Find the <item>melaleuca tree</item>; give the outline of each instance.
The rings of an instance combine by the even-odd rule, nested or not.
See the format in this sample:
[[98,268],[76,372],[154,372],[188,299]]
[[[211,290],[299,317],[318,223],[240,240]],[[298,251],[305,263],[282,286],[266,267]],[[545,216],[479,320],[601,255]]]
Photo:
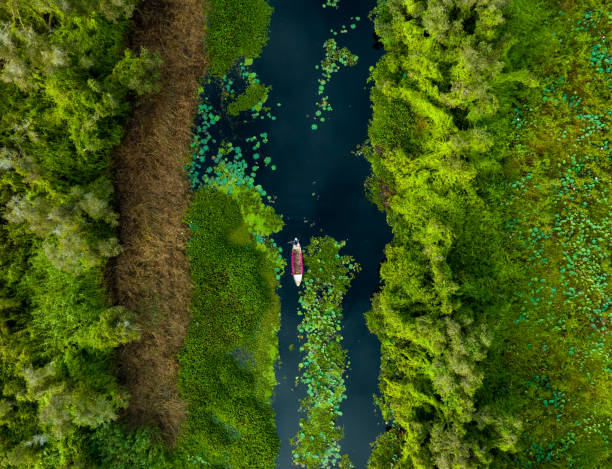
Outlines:
[[[105,387],[100,386],[99,378],[84,375],[88,371],[99,371],[107,365],[91,355],[85,358],[81,357],[68,357],[64,363],[50,362],[42,368],[27,367],[22,370],[22,375],[26,382],[27,393],[24,398],[39,403],[38,421],[42,428],[48,429],[57,438],[65,437],[80,427],[96,428],[106,422],[114,420],[118,417],[118,410],[127,406],[127,395],[108,379]],[[77,363],[83,369],[74,369]],[[92,363],[87,363],[87,358]]]
[[40,462],[41,457],[40,453],[34,445],[26,445],[25,443],[1,452],[0,453],[0,461],[4,467],[10,467],[27,468],[36,467]]
[[[119,143],[122,133],[120,119],[112,119],[126,114],[129,104],[127,98],[130,92],[138,95],[157,90],[159,86],[159,71],[161,58],[142,47],[138,56],[122,47],[122,27],[117,27],[113,22],[121,22],[124,27],[136,2],[132,0],[95,2],[89,0],[85,2],[47,2],[45,6],[27,0],[23,2],[11,2],[6,6],[0,5],[0,81],[13,85],[25,94],[20,98],[38,110],[32,123],[38,134],[47,136],[51,140],[62,140],[67,134],[79,158],[68,158],[65,145],[54,145],[45,151],[26,152],[40,154],[42,160],[62,160],[64,172],[73,168],[82,181],[92,170],[82,163],[94,164],[99,171],[100,156],[105,156],[112,147]],[[82,14],[92,18],[89,22],[79,20]],[[9,86],[3,93],[13,91]]]
[[165,469],[171,466],[166,457],[166,450],[158,435],[147,428],[138,428],[132,431],[117,423],[111,423],[98,427],[88,439],[88,447],[95,461],[101,467],[109,469],[122,469],[128,467],[136,469]]
[[85,434],[114,419],[127,404],[127,395],[119,388],[108,361],[113,348],[139,337],[133,314],[121,307],[109,305],[104,285],[102,268],[108,259],[120,252],[115,232],[118,216],[113,210],[112,186],[109,179],[110,151],[120,142],[131,98],[157,88],[159,58],[145,50],[125,53],[125,33],[137,0],[7,0],[0,3],[0,251],[0,467],[92,467],[82,442]]
[[53,29],[54,22],[52,18],[63,19],[88,15],[99,14],[108,21],[115,22],[122,19],[127,19],[131,17],[137,4],[137,0],[46,0],[42,2],[38,0],[6,0],[0,7],[0,12],[4,11],[6,16],[10,16],[15,23],[21,24],[34,24],[41,28]]
[[128,48],[124,52],[124,56],[115,66],[112,73],[112,77],[123,87],[133,91],[140,95],[147,94],[161,90],[160,75],[160,71],[162,60],[160,56],[149,51],[144,47],[141,46],[139,57],[135,56]]
[[529,75],[508,73],[503,69],[502,58],[508,47],[508,38],[501,34],[504,0],[392,0],[381,2],[375,10],[375,29],[387,52],[373,71],[373,117],[369,130],[369,150],[362,152],[372,164],[373,175],[369,180],[369,190],[386,213],[396,239],[386,249],[386,259],[381,266],[382,290],[372,298],[372,310],[366,315],[369,326],[381,339],[380,407],[390,429],[376,441],[369,467],[460,468],[489,467],[496,451],[512,451],[520,423],[488,405],[479,397],[484,377],[483,364],[493,338],[488,321],[491,312],[502,306],[502,287],[492,296],[491,285],[504,285],[505,259],[499,250],[501,227],[487,201],[482,181],[501,178],[501,165],[489,151],[494,143],[486,126],[499,110],[495,84],[511,81],[525,82]]
[[135,314],[121,306],[114,306],[109,308],[103,309],[100,313],[97,321],[84,328],[79,329],[74,338],[75,342],[84,348],[107,350],[131,342],[140,338],[140,328],[135,322]]
[[42,196],[29,198],[22,196],[15,196],[8,202],[5,217],[12,224],[26,223],[28,229],[43,239],[43,250],[55,267],[66,272],[77,273],[101,265],[108,258],[117,255],[120,251],[117,237],[109,236],[105,238],[91,239],[91,225],[100,221],[111,227],[118,226],[117,216],[107,202],[112,189],[105,180],[95,182],[86,188],[76,186],[72,188],[69,195],[50,200]]

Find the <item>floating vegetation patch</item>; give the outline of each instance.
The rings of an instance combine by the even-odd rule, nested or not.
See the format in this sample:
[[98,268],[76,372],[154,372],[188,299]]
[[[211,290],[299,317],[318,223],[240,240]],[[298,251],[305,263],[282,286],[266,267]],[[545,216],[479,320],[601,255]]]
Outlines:
[[[315,66],[316,69],[321,71],[321,76],[318,80],[319,85],[318,90],[319,101],[316,102],[317,109],[313,118],[317,122],[325,122],[324,113],[332,111],[332,107],[329,102],[329,98],[325,93],[325,89],[331,78],[332,74],[340,70],[340,66],[353,66],[357,64],[358,56],[353,54],[345,47],[339,48],[335,39],[331,38],[324,42],[325,57],[320,64]],[[311,126],[312,130],[318,130],[318,124],[314,122]]]
[[[188,416],[181,426],[180,451],[198,455],[201,467],[228,467],[248,469],[273,466],[278,454],[279,442],[275,427],[273,410],[270,401],[277,383],[273,366],[279,360],[277,334],[280,327],[280,301],[275,292],[279,282],[274,279],[274,259],[269,258],[278,251],[252,238],[253,230],[243,214],[259,215],[260,194],[252,191],[228,194],[219,188],[203,185],[196,192],[184,220],[189,224],[192,237],[187,248],[193,286],[191,323],[185,339],[183,352],[179,356],[179,383],[182,397],[188,403]],[[250,199],[256,208],[244,209]],[[281,226],[280,217],[276,216],[276,223]]]
[[227,106],[228,113],[233,116],[237,116],[240,112],[250,110],[248,109],[253,109],[257,111],[261,111],[264,103],[267,101],[268,95],[270,88],[263,85],[251,79],[249,85],[244,93],[240,94],[236,99]]
[[331,29],[330,30],[333,36],[337,36],[339,34],[345,34],[349,32],[349,30],[355,30],[357,26],[357,22],[358,22],[362,19],[358,16],[354,17],[350,17],[351,22],[348,27],[344,24],[342,25],[340,30],[338,31]]
[[254,239],[265,249],[270,259],[275,265],[276,279],[279,280],[284,271],[285,262],[282,258],[282,250],[269,235],[282,229],[282,221],[270,205],[265,204],[264,200],[274,204],[274,198],[255,180],[257,171],[268,166],[273,172],[277,169],[269,156],[263,154],[262,144],[270,142],[268,132],[257,131],[253,136],[250,132],[261,128],[261,121],[266,119],[277,120],[266,105],[271,87],[262,85],[255,72],[251,70],[252,59],[240,60],[227,74],[219,78],[207,77],[199,90],[202,100],[196,121],[195,134],[192,143],[191,162],[186,166],[193,190],[202,185],[213,187],[232,196],[238,201],[244,218]]
[[340,0],[325,0],[322,4],[322,6],[323,8],[330,7],[338,9],[339,7]]
[[343,436],[343,429],[337,425],[336,419],[343,414],[339,406],[346,397],[344,380],[347,364],[347,352],[342,347],[342,300],[348,289],[351,281],[360,268],[351,256],[340,255],[339,250],[347,243],[335,241],[332,237],[313,237],[305,251],[304,261],[306,268],[302,290],[299,300],[301,308],[297,315],[304,317],[298,327],[299,339],[306,341],[298,349],[304,354],[298,366],[301,375],[296,378],[296,384],[301,383],[307,387],[307,397],[301,401],[300,411],[306,414],[306,418],[300,418],[298,433],[291,440],[294,464],[309,468],[325,468],[337,465],[342,468],[353,467],[347,455],[341,455],[339,442]]

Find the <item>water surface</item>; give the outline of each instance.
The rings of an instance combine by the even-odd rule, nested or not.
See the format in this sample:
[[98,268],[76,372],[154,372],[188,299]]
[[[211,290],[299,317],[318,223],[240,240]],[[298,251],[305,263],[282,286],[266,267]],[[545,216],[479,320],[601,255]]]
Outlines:
[[[278,213],[283,214],[286,225],[274,238],[288,255],[290,240],[297,235],[304,247],[312,236],[326,234],[348,243],[341,252],[355,257],[362,267],[344,301],[344,347],[348,349],[350,364],[347,381],[347,398],[342,405],[343,414],[339,422],[346,430],[341,446],[358,469],[365,468],[370,452],[370,444],[384,428],[379,412],[373,404],[372,395],[376,392],[380,360],[380,343],[367,329],[364,314],[370,307],[370,297],[379,285],[378,267],[383,257],[383,247],[392,238],[384,216],[365,198],[363,184],[370,171],[367,160],[349,153],[367,138],[367,126],[371,113],[367,80],[369,67],[380,58],[381,52],[373,48],[373,28],[367,14],[375,6],[375,0],[342,0],[340,9],[322,8],[320,0],[269,0],[275,10],[271,22],[269,41],[261,57],[255,60],[254,69],[263,83],[272,86],[269,102],[277,119],[264,124],[271,138],[264,151],[277,167],[276,172],[264,167],[258,174],[258,181],[268,193],[277,196],[275,207]],[[278,469],[292,468],[289,440],[298,430],[298,400],[305,395],[305,389],[293,387],[300,355],[297,334],[297,291],[288,268],[279,291],[282,305],[279,344],[281,363],[277,370],[278,385],[273,403],[281,446]],[[346,46],[360,58],[356,66],[343,68],[333,75],[326,91],[334,110],[325,114],[326,122],[318,124],[318,131],[311,130],[312,120],[305,116],[315,114],[319,71],[314,68],[324,57],[323,42],[332,36],[329,29],[340,30],[342,24],[349,26],[351,16],[361,17],[356,29],[335,37],[339,47]]]

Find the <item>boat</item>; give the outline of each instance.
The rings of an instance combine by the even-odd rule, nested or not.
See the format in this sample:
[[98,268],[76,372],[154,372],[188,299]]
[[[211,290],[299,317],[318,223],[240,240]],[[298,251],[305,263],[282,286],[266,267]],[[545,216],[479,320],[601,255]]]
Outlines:
[[303,272],[303,260],[301,247],[298,240],[297,236],[292,243],[293,245],[291,253],[291,273],[293,276],[296,286],[299,286],[302,280]]

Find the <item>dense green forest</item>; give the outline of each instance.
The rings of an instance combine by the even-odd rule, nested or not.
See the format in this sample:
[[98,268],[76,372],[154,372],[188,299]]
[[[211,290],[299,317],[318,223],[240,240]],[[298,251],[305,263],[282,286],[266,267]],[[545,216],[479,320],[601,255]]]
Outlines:
[[[382,345],[378,395],[373,397],[388,427],[373,443],[368,468],[611,468],[612,388],[610,297],[612,134],[612,54],[609,49],[612,15],[607,1],[499,0],[380,0],[370,16],[385,53],[370,74],[372,110],[367,142],[358,148],[373,169],[365,184],[367,197],[384,212],[393,235],[380,270],[381,283],[364,318]],[[262,186],[255,183],[255,171],[272,160],[257,153],[268,133],[246,139],[253,151],[251,173],[236,141],[219,140],[212,164],[204,163],[213,135],[200,138],[222,118],[232,123],[271,116],[267,102],[271,89],[249,68],[267,43],[272,7],[264,0],[204,0],[207,62],[191,155],[184,155],[195,198],[183,220],[191,235],[187,251],[193,288],[190,324],[179,361],[178,384],[187,412],[174,445],[164,442],[155,426],[133,428],[117,423],[131,396],[119,383],[113,351],[141,336],[135,312],[109,302],[108,261],[121,252],[110,156],[121,141],[136,98],[154,99],[160,87],[161,58],[144,48],[131,50],[128,41],[138,0],[4,0],[0,8],[0,468],[272,468],[280,448],[271,401],[277,381],[273,368],[279,357],[280,300],[276,292],[285,268],[282,250],[270,237],[285,226]],[[340,404],[346,397],[345,373],[350,360],[342,344],[342,300],[359,266],[351,256],[338,254],[344,243],[322,236],[306,248],[298,337],[304,340],[298,378],[307,388],[299,431],[292,440],[294,462],[305,467],[353,467],[347,454],[341,454]],[[340,65],[356,65],[357,57],[331,39],[325,43],[315,116],[331,109],[324,88]],[[219,107],[206,95],[208,83],[220,89]],[[326,0],[320,5],[335,11],[341,2]]]
[[57,467],[89,464],[88,446],[95,433],[106,422],[116,419],[120,410],[128,405],[128,397],[115,380],[110,354],[115,347],[139,337],[131,312],[108,303],[103,280],[103,267],[120,249],[114,232],[119,219],[113,209],[113,190],[108,169],[110,150],[120,142],[131,96],[155,90],[160,59],[143,49],[137,57],[125,47],[125,34],[136,2],[51,1],[41,2],[24,0],[0,3],[0,203],[4,209],[0,229],[0,363],[0,466],[5,467]]
[[607,190],[610,182],[610,67],[612,60],[606,46],[611,24],[610,13],[599,2],[507,1],[380,1],[374,12],[375,28],[386,52],[371,73],[373,114],[368,141],[361,150],[373,167],[367,183],[369,198],[385,212],[394,235],[381,268],[382,290],[374,295],[367,326],[381,339],[380,395],[375,398],[390,428],[377,438],[368,466],[373,468],[564,467],[600,468],[610,466],[611,409],[609,289],[611,224]]
[[[246,386],[229,400],[191,403],[194,409],[176,450],[169,454],[150,429],[129,430],[113,422],[129,404],[129,396],[116,381],[112,351],[121,344],[137,339],[140,334],[130,310],[109,303],[103,270],[109,259],[121,251],[116,235],[118,215],[114,212],[109,153],[121,140],[133,97],[158,90],[160,58],[143,49],[136,56],[125,44],[136,0],[106,2],[11,1],[0,4],[0,199],[4,208],[0,234],[0,319],[1,349],[0,393],[0,467],[184,467],[185,461],[198,462],[191,454],[210,441],[217,452],[224,453],[216,426],[202,427],[214,404],[214,415],[243,401],[245,413],[264,405],[259,426],[249,421],[244,428],[261,439],[261,444],[249,437],[234,444],[241,467],[271,467],[278,445],[270,408],[263,404],[272,392],[263,382],[274,381],[264,363],[275,358],[268,350],[272,339],[253,342],[247,352],[264,361],[262,374],[234,370]],[[211,73],[223,73],[240,57],[256,57],[266,40],[270,11],[266,2],[211,2],[208,26]],[[216,363],[219,372],[226,373],[222,360],[200,356],[195,343],[227,326],[213,323],[206,331],[190,331],[181,361],[181,384],[187,398],[204,386],[219,386],[215,368],[194,380],[194,367]],[[219,234],[242,225],[238,203],[203,195],[194,202],[194,222],[200,222],[202,203],[211,202],[204,212],[214,209],[213,198],[228,217],[210,233],[198,230],[190,252],[214,252]],[[263,315],[262,302],[269,302],[268,314],[278,314],[277,298],[256,287],[263,297],[236,301],[253,301],[252,313]],[[197,287],[203,282],[212,259],[192,254],[192,274]],[[265,255],[258,251],[245,254],[244,263],[261,262],[274,272]],[[196,308],[213,297],[196,287],[194,302]],[[253,379],[261,381],[258,399],[245,396],[253,390]],[[223,31],[235,31],[235,40],[228,44]],[[242,16],[234,14],[240,4],[249,8]],[[248,321],[241,326],[247,331],[254,325]],[[248,441],[259,447],[243,446]],[[275,334],[274,326],[265,333]]]

